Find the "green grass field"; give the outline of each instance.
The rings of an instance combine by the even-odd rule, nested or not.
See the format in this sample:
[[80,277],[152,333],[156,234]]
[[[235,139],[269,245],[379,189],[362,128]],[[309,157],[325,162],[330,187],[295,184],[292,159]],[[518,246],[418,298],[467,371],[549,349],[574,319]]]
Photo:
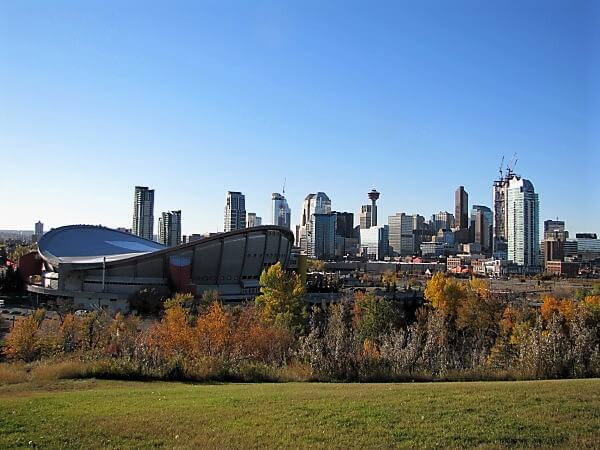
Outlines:
[[131,448],[168,447],[172,448],[273,447],[381,448],[398,447],[478,447],[483,448],[526,447],[600,448],[600,380],[579,380],[518,382],[482,382],[403,384],[330,384],[308,383],[271,384],[196,384],[157,382],[150,383],[89,380],[55,382],[44,385],[23,384],[0,387],[0,449],[33,446],[47,448]]

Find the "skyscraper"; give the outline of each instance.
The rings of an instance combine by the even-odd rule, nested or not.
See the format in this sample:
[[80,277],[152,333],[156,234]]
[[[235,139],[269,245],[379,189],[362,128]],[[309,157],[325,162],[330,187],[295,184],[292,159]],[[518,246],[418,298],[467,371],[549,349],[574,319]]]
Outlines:
[[256,215],[256,213],[251,212],[247,212],[247,226],[248,228],[260,226],[262,225],[262,219],[261,217]]
[[153,239],[153,229],[154,217],[153,213],[154,207],[154,190],[147,187],[140,186],[136,186],[134,194],[134,204],[132,230],[132,234],[151,240]]
[[289,207],[286,199],[284,195],[277,193],[272,193],[272,223],[285,228],[290,229],[291,225],[291,211]]
[[159,219],[158,241],[161,243],[168,246],[175,246],[181,244],[181,210],[164,212]]
[[335,236],[335,242],[336,256],[344,256],[348,254],[356,254],[358,251],[358,243],[359,239],[354,236],[354,214],[347,212],[332,212],[336,215]]
[[440,230],[449,230],[455,227],[455,222],[454,215],[448,212],[444,211],[440,211],[432,216],[431,221],[433,225],[432,231],[436,233]]
[[476,243],[480,245],[483,253],[487,254],[491,252],[492,248],[493,218],[492,210],[489,207],[481,205],[473,205],[471,212],[471,224],[472,242]]
[[468,204],[468,193],[465,191],[463,186],[459,186],[455,192],[455,224],[456,228],[461,229],[465,229],[469,227]]
[[530,181],[515,175],[509,180],[506,192],[507,214],[508,259],[521,266],[537,266],[539,262],[540,245],[539,236],[539,203],[538,194],[535,193],[533,185]]
[[551,261],[564,261],[565,252],[564,249],[565,243],[569,235],[565,228],[565,222],[557,220],[548,220],[544,221],[544,232],[542,246],[542,255],[544,259],[544,262]]
[[241,192],[228,191],[226,200],[224,224],[224,231],[227,232],[246,228],[246,220],[245,197]]
[[495,256],[504,259],[507,257],[508,223],[507,206],[507,191],[510,180],[515,176],[510,168],[507,175],[503,176],[500,170],[500,178],[493,182],[494,224],[493,252]]
[[331,214],[331,201],[327,195],[321,191],[316,194],[308,194],[303,203],[301,219],[297,238],[299,247],[309,255],[314,254],[313,245],[314,247],[314,214]]
[[331,213],[325,214],[317,214],[312,215],[313,227],[312,238],[309,247],[308,256],[319,259],[332,259],[335,255],[335,233],[336,215]]
[[420,246],[422,238],[419,232],[424,229],[424,217],[417,214],[412,215],[408,215],[404,213],[398,213],[388,217],[389,231],[388,229],[390,253],[391,251],[393,256],[408,256],[414,254]]
[[359,223],[360,229],[367,229],[371,227],[372,219],[372,205],[362,205],[361,208],[359,216]]

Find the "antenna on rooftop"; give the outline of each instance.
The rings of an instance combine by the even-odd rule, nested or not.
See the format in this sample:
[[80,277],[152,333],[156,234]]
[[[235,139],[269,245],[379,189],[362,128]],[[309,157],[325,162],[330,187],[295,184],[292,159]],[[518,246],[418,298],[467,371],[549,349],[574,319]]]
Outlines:
[[286,178],[284,177],[283,189],[281,190],[283,191],[282,194],[285,195],[285,194]]

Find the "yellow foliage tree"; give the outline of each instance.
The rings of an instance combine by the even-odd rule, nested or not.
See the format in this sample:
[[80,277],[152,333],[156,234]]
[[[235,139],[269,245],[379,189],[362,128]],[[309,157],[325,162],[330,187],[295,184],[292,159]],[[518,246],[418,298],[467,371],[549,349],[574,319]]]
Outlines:
[[292,330],[298,331],[302,328],[304,321],[307,316],[305,306],[302,300],[302,296],[304,293],[304,287],[300,279],[297,274],[285,272],[279,262],[262,271],[260,279],[261,293],[255,300],[256,304],[261,311],[263,320],[280,325]]
[[26,361],[31,361],[37,358],[40,350],[38,331],[45,316],[45,311],[40,309],[35,311],[32,315],[18,319],[14,325],[6,340],[5,351],[6,356],[11,359],[16,359]]
[[430,301],[433,307],[442,311],[446,316],[456,316],[459,303],[468,297],[469,291],[469,287],[464,283],[455,279],[447,277],[445,274],[437,272],[428,282],[425,291],[425,298]]

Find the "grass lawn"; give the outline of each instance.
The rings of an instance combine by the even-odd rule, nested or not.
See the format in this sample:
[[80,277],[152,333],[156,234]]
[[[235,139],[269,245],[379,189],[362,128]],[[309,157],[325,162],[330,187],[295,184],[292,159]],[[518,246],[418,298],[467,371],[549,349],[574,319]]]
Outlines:
[[157,382],[131,382],[88,380],[65,381],[42,385],[23,384],[0,387],[0,448],[36,446],[46,448],[205,447],[321,447],[325,448],[420,447],[479,447],[483,448],[524,447],[600,448],[600,379],[588,380],[398,384],[330,384],[308,383],[271,384],[196,384]]

